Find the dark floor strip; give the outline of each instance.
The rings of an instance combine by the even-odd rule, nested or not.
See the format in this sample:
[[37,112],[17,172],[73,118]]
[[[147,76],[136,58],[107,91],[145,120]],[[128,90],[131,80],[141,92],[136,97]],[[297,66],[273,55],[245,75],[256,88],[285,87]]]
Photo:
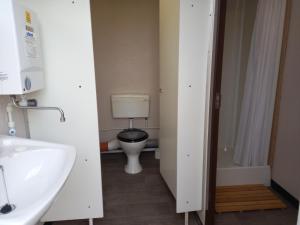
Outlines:
[[282,187],[279,184],[273,180],[271,180],[271,186],[273,190],[274,190],[287,201],[294,207],[298,209],[299,209],[299,201],[293,196]]
[[198,212],[193,212],[192,214],[195,219],[195,221],[198,225],[202,225],[202,223],[197,213]]

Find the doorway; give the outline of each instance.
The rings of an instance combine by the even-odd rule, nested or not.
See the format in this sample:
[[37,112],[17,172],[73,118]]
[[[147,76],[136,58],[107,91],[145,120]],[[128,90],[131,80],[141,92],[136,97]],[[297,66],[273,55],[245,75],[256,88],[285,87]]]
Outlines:
[[[242,152],[238,152],[239,143],[246,143],[241,140],[241,133],[250,136],[244,129],[242,125],[245,112],[243,108],[244,102],[247,95],[247,81],[251,72],[251,58],[254,54],[253,48],[257,39],[252,36],[257,35],[258,31],[257,19],[261,5],[259,1],[236,1],[228,0],[219,2],[218,34],[216,40],[215,75],[213,85],[213,97],[214,101],[212,107],[211,128],[210,177],[210,188],[208,208],[207,224],[240,224],[244,219],[248,218],[249,224],[257,224],[261,222],[264,224],[274,224],[273,220],[281,213],[283,219],[285,215],[290,215],[291,224],[295,224],[297,219],[297,210],[283,200],[282,197],[269,188],[271,180],[270,160],[266,157],[264,158],[265,164],[261,164],[258,160],[250,157],[241,157]],[[234,196],[238,196],[238,188],[242,196],[241,188],[246,188],[249,194],[251,188],[257,188],[258,186],[268,191],[268,195],[274,196],[283,203],[282,209],[286,203],[287,211],[252,211],[256,209],[251,209],[250,212],[244,208],[235,210],[232,207],[225,213],[214,215],[215,211],[222,211],[219,206],[227,205],[219,199],[227,200]],[[283,19],[286,23],[283,29],[283,44],[280,48],[281,52],[277,65],[282,65],[281,61],[283,60],[285,52],[285,47],[287,40],[289,15],[291,6],[289,1],[287,1]],[[232,199],[231,206],[241,204],[241,199]],[[272,123],[267,134],[273,138],[271,129]],[[233,211],[247,211],[237,215]],[[269,121],[272,121],[273,109],[271,116],[267,117]],[[261,219],[267,216],[271,219],[268,221]],[[218,102],[219,98],[222,99],[220,108]],[[237,191],[232,195],[228,192],[233,191],[231,190]],[[278,68],[279,72],[279,82],[281,68]],[[261,202],[254,203],[257,207]],[[226,196],[222,196],[225,190]],[[253,92],[251,97],[256,96]],[[268,155],[270,151],[266,148]],[[260,194],[266,196],[259,190]],[[269,145],[270,139],[266,143]],[[254,113],[251,117],[255,117]]]
[[[97,0],[91,2],[91,6],[95,63],[99,127],[99,133],[101,144],[101,154],[104,212],[104,218],[94,220],[95,224],[163,224],[184,224],[184,214],[176,214],[176,201],[160,174],[160,161],[157,152],[160,126],[159,117],[159,100],[160,96],[159,87],[159,39],[159,0]],[[117,138],[118,134],[129,127],[129,119],[117,119],[113,118],[111,96],[125,94],[147,95],[150,99],[149,118],[134,118],[133,127],[145,131],[149,136],[146,146],[138,158],[143,169],[139,174],[128,174],[123,170],[127,162],[127,158],[120,146]],[[190,217],[190,225],[198,225],[197,218],[193,213]]]

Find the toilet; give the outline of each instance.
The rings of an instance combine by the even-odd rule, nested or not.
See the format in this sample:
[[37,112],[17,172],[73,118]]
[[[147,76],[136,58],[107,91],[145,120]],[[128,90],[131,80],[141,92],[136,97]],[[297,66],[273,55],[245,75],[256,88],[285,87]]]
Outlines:
[[133,128],[133,123],[134,119],[147,119],[149,116],[149,109],[150,97],[147,95],[112,95],[111,98],[113,119],[129,119],[129,128],[122,131],[117,135],[120,145],[127,157],[127,163],[125,166],[125,172],[129,174],[136,174],[142,172],[142,167],[140,163],[139,158],[141,152],[146,145],[149,135],[144,130]]

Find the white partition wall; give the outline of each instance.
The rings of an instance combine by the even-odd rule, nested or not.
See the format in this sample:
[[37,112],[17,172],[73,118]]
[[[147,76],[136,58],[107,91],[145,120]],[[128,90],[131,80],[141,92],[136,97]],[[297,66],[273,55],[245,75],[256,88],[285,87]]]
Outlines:
[[53,206],[44,217],[43,221],[67,220],[103,217],[102,191],[100,158],[96,93],[93,52],[90,7],[90,0],[21,0],[37,13],[41,26],[41,34],[46,76],[45,89],[31,96],[37,99],[41,106],[59,106],[65,111],[66,123],[59,123],[59,113],[54,111],[28,111],[31,137],[35,139],[51,141],[75,146],[77,150],[77,161],[69,179]]
[[175,197],[177,196],[177,120],[178,94],[178,73],[179,27],[179,0],[160,0],[160,90],[160,138],[159,136],[160,144],[160,171],[168,186]]
[[160,137],[161,161],[161,173],[177,201],[177,213],[201,210],[202,206],[203,176],[204,153],[205,143],[205,125],[207,90],[207,85],[210,68],[211,56],[210,52],[213,27],[213,19],[212,12],[214,4],[214,0],[160,0],[160,77],[161,93],[160,114],[161,118],[160,123],[161,130]]

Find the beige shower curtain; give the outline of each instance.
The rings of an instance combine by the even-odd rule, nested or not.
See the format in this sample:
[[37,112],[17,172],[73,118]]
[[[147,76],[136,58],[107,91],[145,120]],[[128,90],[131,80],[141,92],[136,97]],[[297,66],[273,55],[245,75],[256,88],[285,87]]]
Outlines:
[[269,145],[272,126],[272,122],[278,74],[280,57],[286,0],[258,0],[257,12],[252,39],[246,77],[244,93],[241,107],[241,111],[235,147],[234,162],[242,166],[266,166],[268,157]]

